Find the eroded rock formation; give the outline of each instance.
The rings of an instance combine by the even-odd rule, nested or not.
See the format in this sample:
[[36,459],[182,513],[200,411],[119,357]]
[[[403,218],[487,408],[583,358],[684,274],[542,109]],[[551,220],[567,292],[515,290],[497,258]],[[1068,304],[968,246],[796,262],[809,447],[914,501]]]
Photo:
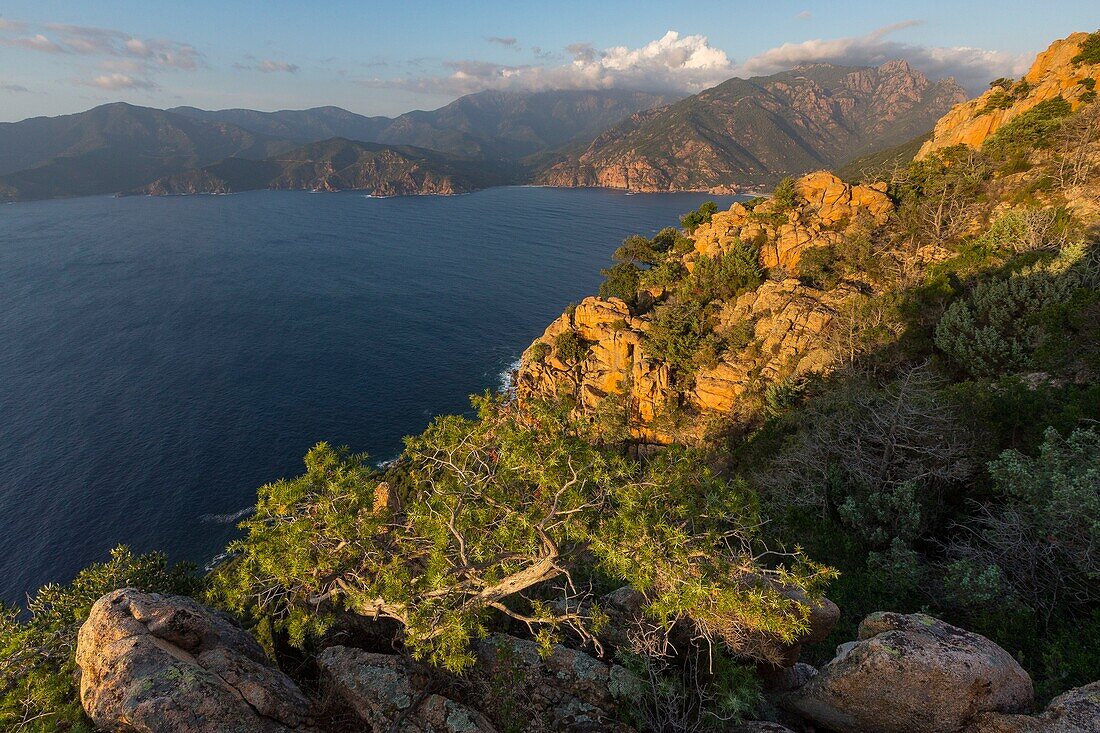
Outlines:
[[[1059,96],[1067,100],[1075,110],[1092,91],[1095,81],[1100,81],[1100,64],[1079,64],[1073,62],[1088,34],[1081,32],[1053,42],[1045,52],[1039,54],[1022,81],[1027,86],[1015,86],[1007,90],[1001,87],[994,87],[976,98],[957,105],[939,120],[935,127],[933,137],[921,147],[916,159],[924,158],[936,150],[959,144],[978,147],[1006,123],[1043,102]],[[1090,86],[1088,79],[1095,80]]]
[[79,633],[76,660],[81,673],[80,686],[81,702],[98,727],[118,733],[279,733],[308,730],[309,703],[295,684],[268,661],[255,639],[223,617],[186,597],[146,594],[129,588],[112,592],[97,601]]
[[[699,370],[690,389],[677,392],[668,365],[649,352],[645,336],[652,322],[653,312],[635,313],[622,299],[589,297],[554,321],[525,354],[515,382],[520,404],[530,400],[572,400],[577,416],[591,418],[616,410],[624,414],[632,436],[646,442],[663,443],[701,438],[709,419],[731,414],[745,393],[792,377],[829,370],[836,356],[824,337],[840,311],[861,291],[854,285],[844,284],[827,291],[805,286],[796,278],[773,279],[731,301],[718,304],[717,334],[746,331],[748,346],[720,354],[716,364]],[[683,256],[683,265],[690,270],[701,257],[717,257],[743,241],[759,245],[761,265],[777,274],[794,269],[806,249],[838,244],[850,228],[883,223],[894,207],[881,186],[851,186],[828,172],[808,174],[796,183],[797,204],[783,212],[771,201],[758,204],[752,211],[737,203],[694,231],[694,249]],[[557,349],[560,336],[572,332],[586,345],[582,356]],[[643,295],[660,300],[666,294],[658,289]],[[672,413],[678,413],[680,424],[672,425]]]

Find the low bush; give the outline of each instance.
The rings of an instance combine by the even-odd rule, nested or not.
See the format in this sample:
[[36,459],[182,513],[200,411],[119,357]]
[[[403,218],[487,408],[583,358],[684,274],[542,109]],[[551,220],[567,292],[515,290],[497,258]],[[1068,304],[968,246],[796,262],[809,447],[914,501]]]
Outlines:
[[717,213],[717,204],[713,201],[707,201],[695,210],[683,215],[680,219],[680,223],[683,229],[689,234],[693,233],[696,228],[703,224],[709,223],[714,214]]
[[1096,64],[1100,63],[1100,30],[1089,35],[1082,44],[1079,53],[1074,56],[1071,60],[1073,64]]
[[952,303],[935,328],[935,345],[962,369],[976,377],[990,377],[1024,368],[1037,344],[1039,329],[1038,319],[1041,311],[1065,297],[1070,292],[1065,281],[1042,271],[979,283],[969,295]]
[[764,272],[759,263],[759,254],[756,248],[738,243],[725,252],[715,257],[700,257],[695,263],[693,271],[683,282],[678,292],[682,298],[694,300],[704,305],[716,300],[730,300],[745,292],[755,289],[761,285],[764,279]]
[[203,585],[190,565],[170,566],[162,553],[136,555],[121,545],[112,551],[108,562],[93,564],[84,569],[68,585],[52,584],[44,586],[30,599],[25,613],[0,605],[0,729],[22,733],[91,733],[95,728],[82,710],[76,683],[75,651],[77,632],[97,600],[110,591],[130,586],[143,591],[183,595],[199,595]]
[[554,350],[559,359],[568,363],[573,363],[581,361],[587,356],[589,349],[589,344],[574,331],[568,330],[555,337],[554,344]]
[[605,279],[599,287],[599,295],[603,298],[617,297],[623,300],[629,305],[633,306],[637,299],[637,295],[643,272],[631,262],[623,262],[601,271]]

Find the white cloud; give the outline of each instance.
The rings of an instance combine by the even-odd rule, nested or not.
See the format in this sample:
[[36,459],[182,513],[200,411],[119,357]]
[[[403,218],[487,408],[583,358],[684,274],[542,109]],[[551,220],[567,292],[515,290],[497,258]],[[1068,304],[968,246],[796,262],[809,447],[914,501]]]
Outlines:
[[795,15],[796,19],[801,20],[807,20],[813,18],[813,13],[808,10],[804,10]]
[[109,90],[132,89],[157,89],[157,84],[150,78],[156,73],[167,70],[195,70],[202,62],[202,55],[190,44],[165,39],[141,38],[119,30],[59,23],[30,24],[0,19],[0,33],[21,33],[30,29],[29,35],[0,35],[0,45],[47,53],[77,57],[97,57],[102,60],[98,63],[99,70],[107,73],[94,75],[89,79],[78,79],[75,83]]
[[111,73],[96,76],[89,80],[80,82],[81,84],[106,90],[153,90],[159,87],[151,80],[120,73]]
[[526,65],[508,65],[472,60],[446,62],[443,66],[451,72],[443,76],[427,76],[367,80],[366,85],[382,87],[394,87],[427,93],[460,95],[488,89],[519,90],[624,88],[657,91],[698,91],[733,76],[734,67],[725,52],[709,45],[708,39],[701,35],[682,36],[675,31],[668,31],[663,37],[638,48],[620,46],[599,50],[590,44],[572,44],[565,49],[573,61],[560,66]]
[[491,36],[486,38],[487,43],[508,47],[517,47],[518,39],[514,37],[505,37]]
[[[904,59],[934,79],[953,76],[972,92],[983,88],[988,80],[1001,76],[1017,76],[1025,72],[1032,55],[1019,55],[979,48],[922,46],[891,39],[893,33],[917,25],[919,21],[904,21],[861,36],[783,44],[737,63],[702,35],[683,35],[671,30],[662,37],[635,48],[622,46],[600,49],[589,43],[577,43],[566,46],[567,62],[554,65],[544,50],[536,49],[535,63],[510,65],[474,60],[443,62],[444,73],[370,79],[361,82],[371,87],[395,88],[436,95],[458,96],[488,89],[524,91],[615,88],[693,93],[736,76],[766,75],[809,63],[829,63],[858,66],[877,65],[893,59]],[[803,11],[797,17],[810,18],[809,11]]]
[[746,60],[739,68],[746,75],[768,74],[810,63],[831,63],[843,65],[877,65],[892,59],[904,59],[934,79],[952,75],[965,87],[973,91],[983,88],[989,80],[1002,76],[1018,76],[1025,72],[1031,59],[1031,54],[1016,54],[970,47],[946,47],[922,46],[892,40],[888,37],[899,30],[918,25],[920,21],[906,21],[878,29],[863,36],[834,39],[819,39],[780,45]]
[[278,72],[291,73],[295,73],[301,69],[298,65],[265,59],[255,68],[262,73],[273,73]]
[[49,53],[66,53],[67,49],[56,43],[42,34],[36,34],[32,36],[9,38],[0,38],[0,45],[5,45],[20,48]]

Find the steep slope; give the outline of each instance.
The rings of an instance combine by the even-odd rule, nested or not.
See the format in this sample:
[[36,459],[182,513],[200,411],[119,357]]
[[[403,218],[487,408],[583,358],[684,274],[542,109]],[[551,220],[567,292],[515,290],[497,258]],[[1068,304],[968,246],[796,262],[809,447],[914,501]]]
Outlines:
[[293,147],[290,143],[224,123],[205,122],[159,110],[118,103],[99,107],[80,114],[51,118],[38,118],[0,125],[0,190],[7,199],[28,199],[108,193],[129,189],[164,175],[234,156],[260,159]]
[[258,133],[305,142],[312,142],[335,137],[395,145],[411,145],[457,155],[495,159],[515,159],[560,146],[577,137],[588,138],[642,110],[666,104],[674,99],[667,95],[619,90],[558,90],[531,93],[486,91],[464,96],[441,108],[431,111],[413,111],[394,118],[362,116],[337,107],[261,112],[243,109],[205,111],[190,107],[176,108],[170,111],[199,119],[229,123]]
[[725,190],[771,182],[783,176],[843,162],[860,155],[904,142],[931,128],[940,115],[965,98],[965,92],[951,79],[933,82],[903,61],[891,61],[873,69],[815,64],[766,77],[736,78],[665,108],[642,113],[597,137],[581,155],[567,155],[540,173],[538,180],[549,185],[610,187],[646,191],[675,190]]
[[1005,124],[1043,102],[1059,97],[1068,101],[1073,109],[1096,97],[1095,87],[1100,76],[1100,54],[1085,58],[1083,48],[1091,38],[1094,45],[1100,45],[1100,32],[1089,34],[1081,32],[1053,42],[1045,52],[1039,54],[1027,74],[1018,83],[1008,79],[995,80],[988,91],[977,98],[957,105],[936,124],[932,138],[921,147],[918,159],[926,157],[937,150],[959,144],[978,147]]
[[495,166],[410,146],[390,146],[335,138],[302,147],[281,155],[259,161],[233,157],[202,168],[163,177],[137,192],[155,195],[207,193],[225,193],[262,189],[310,190],[362,190],[378,196],[430,194],[457,194],[507,182],[506,174]]

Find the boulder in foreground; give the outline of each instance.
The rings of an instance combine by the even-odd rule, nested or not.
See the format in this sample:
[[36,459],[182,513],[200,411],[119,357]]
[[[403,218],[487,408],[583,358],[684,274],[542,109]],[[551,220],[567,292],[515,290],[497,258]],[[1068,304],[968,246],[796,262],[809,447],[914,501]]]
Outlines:
[[111,592],[96,602],[79,632],[76,659],[81,672],[80,693],[83,707],[99,728],[117,733],[277,733],[306,729],[309,703],[294,683],[270,663],[253,637],[226,619],[189,598],[145,593],[130,588]]
[[867,617],[859,627],[858,640],[841,646],[835,658],[803,686],[786,696],[782,704],[817,724],[840,733],[954,733],[961,730],[979,714],[989,712],[1011,713],[1028,710],[1034,697],[1030,677],[1005,650],[984,637],[950,625],[924,614],[877,613]]

